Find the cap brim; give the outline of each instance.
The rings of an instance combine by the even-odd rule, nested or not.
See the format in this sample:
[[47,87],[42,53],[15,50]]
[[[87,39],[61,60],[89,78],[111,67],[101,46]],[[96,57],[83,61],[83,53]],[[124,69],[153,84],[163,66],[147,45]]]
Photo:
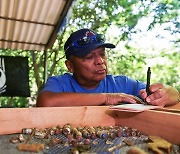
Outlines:
[[79,57],[83,57],[90,53],[92,51],[99,47],[111,48],[115,48],[115,45],[114,45],[110,43],[97,43],[99,44],[95,44],[90,46],[86,48],[78,48],[77,52],[75,52],[72,54]]

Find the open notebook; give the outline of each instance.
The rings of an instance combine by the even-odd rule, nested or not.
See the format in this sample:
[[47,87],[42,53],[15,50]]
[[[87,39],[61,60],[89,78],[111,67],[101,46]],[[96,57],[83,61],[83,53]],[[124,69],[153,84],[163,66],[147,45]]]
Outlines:
[[161,108],[163,107],[151,105],[137,104],[122,104],[120,105],[110,106],[110,110],[115,110],[129,112],[141,112],[152,109]]

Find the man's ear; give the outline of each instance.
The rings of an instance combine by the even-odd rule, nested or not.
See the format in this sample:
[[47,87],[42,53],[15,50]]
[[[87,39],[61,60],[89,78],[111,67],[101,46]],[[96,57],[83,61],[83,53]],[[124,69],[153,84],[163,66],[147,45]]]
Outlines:
[[66,60],[65,62],[66,66],[70,73],[73,73],[74,71],[72,62],[70,60]]

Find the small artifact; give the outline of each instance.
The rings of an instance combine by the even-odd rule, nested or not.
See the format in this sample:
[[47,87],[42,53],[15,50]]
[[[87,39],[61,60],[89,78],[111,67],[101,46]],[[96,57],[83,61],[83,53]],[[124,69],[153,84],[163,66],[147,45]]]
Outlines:
[[102,139],[106,139],[108,136],[108,132],[104,130],[105,131],[102,130],[97,132],[97,136]]
[[149,136],[149,141],[152,141],[146,145],[149,147],[147,148],[157,153],[158,154],[164,154],[164,152],[160,149],[166,150],[168,154],[172,153],[171,152],[171,150],[172,144],[160,137],[156,136]]
[[45,133],[44,139],[50,139],[51,137],[52,136],[48,133]]
[[131,146],[135,144],[131,141],[127,139],[124,139],[123,142],[127,144],[125,145]]
[[108,152],[112,152],[116,150],[117,149],[119,149],[123,147],[123,146],[124,145],[121,144],[108,148]]
[[33,130],[32,128],[23,128],[22,130],[22,134],[31,134]]
[[20,142],[24,142],[25,140],[23,134],[20,134],[19,136],[19,140]]
[[62,134],[62,128],[57,129],[59,128],[57,128],[55,131],[55,135],[59,135]]
[[76,136],[76,138],[78,141],[79,142],[83,141],[82,140],[82,135],[78,135],[80,136]]
[[73,133],[74,137],[80,142],[82,139],[82,133],[80,131],[76,130],[76,132],[74,129]]
[[79,151],[76,149],[70,149],[70,154],[79,154]]
[[79,144],[77,146],[72,148],[71,150],[70,148],[70,152],[74,151],[78,152],[77,151],[80,153],[86,152],[90,150],[91,146],[90,148],[90,145],[85,145],[81,144],[83,145]]
[[96,133],[92,133],[90,136],[91,139],[95,139],[96,137]]
[[110,138],[113,140],[116,138],[116,134],[114,132],[110,132],[108,136]]
[[67,135],[71,133],[71,128],[72,128],[70,124],[67,124],[63,126],[62,130],[64,135]]
[[90,134],[87,130],[83,130],[82,133],[83,137],[86,138],[90,138]]
[[122,130],[118,130],[117,132],[117,136],[120,137],[124,136],[123,135],[123,131]]
[[68,141],[67,140],[64,144],[64,147],[68,147],[69,145]]
[[93,140],[92,144],[94,145],[98,145],[99,142],[97,140]]
[[51,128],[50,130],[49,128],[49,133],[52,137],[53,134],[54,136],[56,132],[56,129],[55,128]]
[[72,146],[74,147],[78,146],[78,140],[77,139],[73,139],[71,142]]
[[85,139],[84,141],[84,145],[89,145],[90,143],[90,139]]
[[127,128],[125,131],[126,135],[126,137],[130,137],[132,134],[132,129],[131,128]]
[[11,143],[15,144],[20,142],[19,138],[17,137],[13,137],[8,141]]
[[79,132],[81,132],[76,129],[78,128],[72,128],[71,132],[74,136],[75,135]]
[[95,139],[96,138],[96,134],[95,130],[91,130],[93,129],[89,130],[90,136],[91,139]]
[[35,138],[41,139],[45,139],[43,138],[47,137],[46,133],[42,131],[35,131],[35,132],[34,134]]
[[108,140],[106,140],[106,144],[110,145],[113,144],[114,144],[114,143]]
[[50,141],[49,145],[52,146],[54,146],[60,143],[62,143],[62,141],[60,139],[56,138],[52,138]]
[[78,126],[76,127],[78,131],[82,131],[84,129],[82,127]]
[[29,143],[32,139],[36,131],[35,127],[33,130],[32,128],[32,133],[31,133],[26,142],[27,143]]
[[91,126],[87,129],[90,131],[96,132],[94,131],[96,131],[94,127],[92,126]]
[[18,150],[21,151],[35,152],[38,152],[44,149],[44,144],[37,144],[39,143],[30,144],[26,143],[28,144],[19,144],[18,146]]
[[67,134],[67,140],[69,144],[71,143],[74,138],[73,137],[70,133],[68,136]]

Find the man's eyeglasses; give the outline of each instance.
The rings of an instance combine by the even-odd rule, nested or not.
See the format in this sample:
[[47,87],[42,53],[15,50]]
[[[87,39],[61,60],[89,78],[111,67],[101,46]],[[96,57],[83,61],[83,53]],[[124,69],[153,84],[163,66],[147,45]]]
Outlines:
[[66,51],[70,48],[74,46],[79,48],[83,48],[88,46],[92,44],[93,42],[97,42],[100,43],[100,42],[104,43],[105,41],[105,36],[102,34],[96,34],[98,35],[86,36],[85,36],[75,41],[69,46],[66,48]]

